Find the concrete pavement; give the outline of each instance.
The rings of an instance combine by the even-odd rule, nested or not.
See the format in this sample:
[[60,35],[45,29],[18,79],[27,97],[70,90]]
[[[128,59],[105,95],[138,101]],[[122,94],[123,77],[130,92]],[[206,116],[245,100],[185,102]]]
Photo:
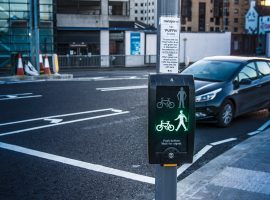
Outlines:
[[24,81],[30,81],[43,80],[47,80],[64,79],[71,79],[73,78],[73,74],[50,74],[52,75],[47,75],[31,76],[23,75],[25,76],[0,76],[0,82],[12,82],[17,81],[15,82]]
[[178,183],[177,188],[177,199],[182,200],[239,200],[270,200],[270,129],[260,133],[246,140],[208,163]]

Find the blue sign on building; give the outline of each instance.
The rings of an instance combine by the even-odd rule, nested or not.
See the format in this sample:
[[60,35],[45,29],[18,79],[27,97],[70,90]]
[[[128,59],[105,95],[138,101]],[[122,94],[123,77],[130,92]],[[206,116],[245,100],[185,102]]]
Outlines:
[[141,54],[140,39],[141,39],[140,37],[140,33],[131,33],[131,46],[130,44],[131,48],[131,55],[139,55]]

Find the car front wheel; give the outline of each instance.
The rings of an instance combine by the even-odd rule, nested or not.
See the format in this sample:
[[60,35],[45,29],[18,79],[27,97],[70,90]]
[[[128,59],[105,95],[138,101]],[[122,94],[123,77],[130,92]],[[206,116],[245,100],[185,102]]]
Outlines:
[[226,100],[222,105],[220,108],[220,110],[217,118],[218,122],[218,126],[221,127],[228,127],[231,123],[233,119],[234,115],[234,106],[232,102],[228,100]]

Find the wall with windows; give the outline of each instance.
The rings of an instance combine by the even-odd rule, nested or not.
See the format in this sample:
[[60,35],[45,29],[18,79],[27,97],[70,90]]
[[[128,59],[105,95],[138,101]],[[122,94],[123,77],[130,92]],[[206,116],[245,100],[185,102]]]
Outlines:
[[144,23],[148,25],[156,27],[157,6],[157,0],[137,0],[139,1],[135,1],[133,9],[134,14],[135,18],[135,21],[139,21]]
[[[32,0],[0,0],[0,68],[15,67],[17,61],[16,57],[19,52],[22,56],[26,58],[30,58],[32,54],[33,50],[33,34],[34,36],[33,27],[33,17]],[[39,17],[40,47],[39,47],[42,53],[52,53],[54,49],[53,46],[53,6],[54,8],[53,0],[39,0]]]
[[244,33],[245,23],[245,14],[247,13],[249,6],[249,0],[181,0],[182,5],[181,12],[182,17],[181,22],[181,32],[218,32],[229,31],[236,34],[240,34]]

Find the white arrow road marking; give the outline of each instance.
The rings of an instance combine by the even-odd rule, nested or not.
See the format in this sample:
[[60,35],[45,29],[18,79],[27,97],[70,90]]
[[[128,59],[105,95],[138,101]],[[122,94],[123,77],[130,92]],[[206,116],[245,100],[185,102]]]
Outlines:
[[73,159],[68,158],[47,153],[30,149],[18,146],[0,142],[0,148],[25,154],[40,158],[41,158],[57,162],[81,168],[86,169],[97,172],[116,176],[124,178],[141,182],[151,184],[155,184],[155,179],[151,177],[146,176],[133,173],[116,169],[107,167],[101,165],[93,164]]
[[0,95],[0,101],[7,100],[23,99],[30,98],[42,97],[42,95],[33,95],[33,93],[22,93],[20,94],[14,94]]
[[117,91],[124,90],[139,89],[145,89],[149,87],[146,85],[141,85],[139,86],[133,86],[117,87],[101,88],[96,88],[96,90],[101,91]]
[[75,120],[67,121],[60,123],[52,124],[41,126],[35,127],[19,130],[4,133],[0,133],[0,137],[4,136],[11,135],[24,132],[35,130],[51,127],[56,126],[68,124],[79,122],[90,120],[101,118],[112,116],[120,115],[129,113],[129,111],[125,111],[118,113],[120,112],[115,113],[107,114],[96,116],[85,118]]
[[0,97],[5,97],[9,95],[14,96],[22,96],[31,95],[34,93],[22,93],[18,94],[12,94],[0,95]]
[[5,97],[12,98],[16,98],[18,96],[14,95],[8,95]]
[[114,109],[112,108],[106,108],[108,109],[103,109],[87,111],[81,112],[73,113],[58,115],[42,117],[33,119],[30,119],[18,121],[5,123],[0,124],[0,126],[3,126],[15,124],[23,123],[35,121],[42,120],[50,118],[56,118],[70,116],[86,114],[99,112],[110,111],[114,112]]
[[63,119],[50,119],[46,118],[45,120],[44,118],[44,121],[48,121],[52,124],[57,124],[63,121]]

